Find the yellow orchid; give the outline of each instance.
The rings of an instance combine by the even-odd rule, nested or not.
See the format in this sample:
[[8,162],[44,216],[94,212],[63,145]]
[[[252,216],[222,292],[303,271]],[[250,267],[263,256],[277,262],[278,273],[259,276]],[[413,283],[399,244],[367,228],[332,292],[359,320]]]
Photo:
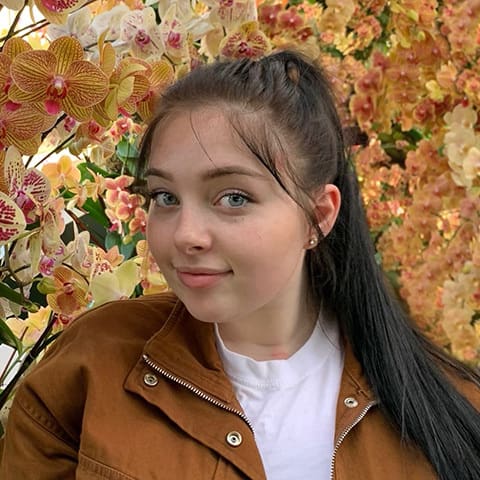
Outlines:
[[104,72],[97,66],[90,62],[83,59],[84,53],[81,45],[78,40],[70,37],[62,37],[53,41],[47,51],[37,50],[23,52],[17,55],[11,64],[11,75],[15,83],[9,90],[9,99],[17,103],[38,103],[42,104],[44,111],[50,115],[57,115],[61,110],[79,121],[88,120],[92,115],[92,107],[103,99],[108,91],[108,79]]
[[12,84],[12,79],[10,73],[10,68],[12,61],[19,53],[32,50],[32,48],[29,43],[22,39],[13,37],[6,41],[0,54],[0,105],[5,104],[8,100],[8,92]]
[[253,59],[257,59],[266,54],[270,49],[270,45],[268,40],[264,33],[259,28],[258,22],[254,21],[243,23],[226,37],[222,41],[220,45],[220,52],[223,57],[232,58],[240,58],[245,57]]
[[50,182],[52,189],[56,191],[61,187],[65,187],[68,189],[76,187],[79,183],[81,179],[81,174],[79,169],[74,164],[70,156],[66,155],[62,155],[57,162],[45,164],[42,167],[43,174],[47,177]]
[[[52,312],[51,308],[48,306],[46,307],[41,307],[36,313],[29,313],[27,319],[21,320],[20,318],[14,317],[9,318],[6,323],[15,335],[20,338],[24,347],[28,348],[34,345],[45,329],[50,319]],[[58,328],[54,329],[55,332]]]
[[41,143],[40,133],[48,128],[51,123],[46,116],[30,105],[20,105],[12,109],[8,102],[4,104],[0,104],[0,150],[13,145],[23,154],[28,155],[32,155],[36,153]]
[[113,271],[104,273],[94,276],[90,284],[90,289],[92,294],[94,305],[97,306],[110,301],[129,298],[132,294],[139,280],[139,269],[134,260],[128,260]]
[[127,116],[135,112],[136,104],[143,99],[149,90],[150,86],[148,78],[150,71],[149,65],[145,62],[136,58],[127,58],[121,60],[119,64],[110,77],[109,90],[108,94],[102,102],[94,106],[94,118],[102,127],[109,127],[118,117],[119,113],[123,113]]
[[160,293],[168,290],[169,288],[165,278],[161,272],[152,255],[145,240],[141,240],[136,244],[136,249],[138,256],[135,260],[140,266],[141,284],[145,295]]
[[115,268],[119,266],[124,259],[124,256],[120,254],[118,246],[111,247],[108,251],[106,251],[99,247],[89,246],[87,255],[89,259],[91,277],[108,272],[113,272]]
[[73,270],[62,265],[54,269],[53,276],[54,283],[57,291],[47,295],[47,302],[54,312],[65,315],[70,316],[78,312],[88,304],[88,284],[84,278]]
[[155,62],[151,65],[151,69],[147,77],[149,84],[149,88],[146,94],[137,104],[137,111],[143,121],[148,121],[153,115],[155,106],[163,90],[171,84],[175,79],[175,72],[172,65],[166,60],[162,59],[161,61]]

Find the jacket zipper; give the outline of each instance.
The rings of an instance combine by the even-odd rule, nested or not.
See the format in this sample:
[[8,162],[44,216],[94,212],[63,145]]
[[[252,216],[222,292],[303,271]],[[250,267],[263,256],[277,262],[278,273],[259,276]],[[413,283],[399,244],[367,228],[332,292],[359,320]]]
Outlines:
[[332,457],[330,475],[330,480],[334,480],[334,472],[336,456],[340,446],[348,434],[365,416],[372,406],[376,405],[379,402],[375,401],[370,401],[364,408],[356,419],[348,426],[343,430],[338,439],[335,445],[334,450]]
[[255,436],[255,432],[253,426],[244,413],[221,402],[217,399],[209,395],[190,383],[162,368],[152,361],[148,356],[144,354],[143,359],[148,366],[166,378],[184,387],[202,399],[205,400],[214,405],[238,416],[245,422]]

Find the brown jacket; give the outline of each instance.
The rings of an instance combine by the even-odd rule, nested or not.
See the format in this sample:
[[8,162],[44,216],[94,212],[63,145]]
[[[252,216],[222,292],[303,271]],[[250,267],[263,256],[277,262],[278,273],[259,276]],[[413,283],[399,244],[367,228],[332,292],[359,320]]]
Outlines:
[[[0,474],[2,480],[97,480],[104,479],[117,480],[190,479],[207,480],[266,479],[252,431],[247,423],[217,354],[213,325],[194,320],[172,294],[107,304],[82,316],[63,334],[36,368],[29,374],[16,394],[5,437]],[[367,480],[427,480],[436,478],[429,464],[418,450],[401,445],[398,435],[381,414],[362,376],[359,364],[347,350],[337,409],[335,458],[332,462],[332,478]]]

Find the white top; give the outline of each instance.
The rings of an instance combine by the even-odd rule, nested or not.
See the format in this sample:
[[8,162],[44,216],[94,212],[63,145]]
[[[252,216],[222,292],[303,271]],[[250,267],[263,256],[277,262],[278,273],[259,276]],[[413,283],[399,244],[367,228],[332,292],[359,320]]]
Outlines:
[[238,401],[255,429],[255,439],[262,459],[268,480],[290,480],[294,479],[311,480],[329,480],[334,444],[336,407],[343,367],[343,352],[340,346],[338,327],[335,322],[322,323],[319,321],[305,344],[290,358],[280,360],[258,361],[228,350],[221,339],[216,325],[217,346],[227,374],[232,382]]

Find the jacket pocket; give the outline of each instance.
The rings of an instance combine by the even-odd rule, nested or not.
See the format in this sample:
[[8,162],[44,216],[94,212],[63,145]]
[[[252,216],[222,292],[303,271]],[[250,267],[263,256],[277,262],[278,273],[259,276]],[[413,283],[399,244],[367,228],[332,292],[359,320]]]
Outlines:
[[76,473],[75,480],[140,480],[120,472],[110,467],[92,459],[81,453],[80,452],[78,460],[78,465]]

